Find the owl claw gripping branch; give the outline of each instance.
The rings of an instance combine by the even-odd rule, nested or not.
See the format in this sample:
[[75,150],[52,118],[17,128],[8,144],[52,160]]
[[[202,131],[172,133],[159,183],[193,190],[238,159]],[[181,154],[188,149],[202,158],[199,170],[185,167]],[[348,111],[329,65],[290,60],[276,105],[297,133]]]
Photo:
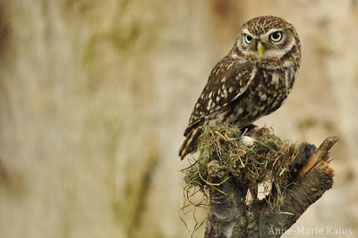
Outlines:
[[300,66],[301,54],[300,40],[293,25],[278,17],[272,16],[262,16],[250,20],[242,26],[241,31],[231,51],[221,60],[217,64],[211,72],[208,81],[195,105],[189,121],[189,124],[184,133],[185,139],[179,151],[179,155],[182,159],[189,154],[197,151],[198,139],[202,132],[201,126],[209,124],[231,124],[241,128],[248,126],[261,117],[269,114],[278,109],[284,102],[292,88]]

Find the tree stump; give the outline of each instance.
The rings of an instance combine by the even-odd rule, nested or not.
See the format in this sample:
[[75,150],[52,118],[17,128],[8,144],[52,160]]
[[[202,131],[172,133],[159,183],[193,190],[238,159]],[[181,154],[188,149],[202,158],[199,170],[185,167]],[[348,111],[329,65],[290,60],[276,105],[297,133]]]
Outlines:
[[[206,126],[199,145],[200,151],[199,157],[194,164],[185,170],[185,179],[189,187],[198,187],[208,196],[210,209],[205,230],[205,238],[279,237],[287,231],[308,208],[312,204],[318,200],[333,184],[333,171],[329,166],[330,159],[329,150],[338,141],[338,137],[329,137],[317,148],[313,145],[304,142],[298,146],[289,142],[284,141],[272,134],[268,128],[254,128],[243,135],[233,128],[228,126],[215,127]],[[257,189],[265,183],[271,185],[270,191],[265,191],[264,197],[260,199],[257,195]]]

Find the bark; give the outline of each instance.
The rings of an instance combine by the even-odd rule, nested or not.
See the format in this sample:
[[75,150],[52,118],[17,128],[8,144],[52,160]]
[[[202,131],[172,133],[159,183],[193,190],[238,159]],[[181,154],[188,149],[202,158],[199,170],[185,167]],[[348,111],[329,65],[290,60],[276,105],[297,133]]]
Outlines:
[[[248,189],[245,185],[239,184],[229,180],[220,186],[221,192],[213,189],[210,190],[210,210],[206,227],[205,238],[229,238],[260,237],[279,237],[294,224],[301,215],[328,190],[333,186],[333,171],[329,166],[330,159],[328,153],[331,148],[338,140],[336,137],[328,137],[320,146],[317,150],[312,150],[312,146],[306,143],[302,144],[300,153],[297,157],[297,166],[302,167],[298,172],[298,174],[292,183],[283,191],[284,199],[280,206],[272,207],[264,200],[260,201],[256,198],[251,205],[247,205],[245,201]],[[220,181],[228,175],[224,170],[222,172],[218,161],[213,160],[208,165],[208,177],[210,181],[215,182]],[[308,156],[308,160],[301,159]]]

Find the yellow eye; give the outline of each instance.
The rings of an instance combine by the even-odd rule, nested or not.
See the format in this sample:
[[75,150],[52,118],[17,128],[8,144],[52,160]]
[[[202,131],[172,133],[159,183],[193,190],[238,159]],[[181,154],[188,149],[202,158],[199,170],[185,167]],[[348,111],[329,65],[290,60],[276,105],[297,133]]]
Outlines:
[[274,32],[269,35],[269,39],[273,42],[279,42],[282,38],[282,33],[281,31],[277,31],[275,32]]
[[247,34],[244,34],[244,39],[246,44],[250,44],[252,42],[253,38],[253,37]]

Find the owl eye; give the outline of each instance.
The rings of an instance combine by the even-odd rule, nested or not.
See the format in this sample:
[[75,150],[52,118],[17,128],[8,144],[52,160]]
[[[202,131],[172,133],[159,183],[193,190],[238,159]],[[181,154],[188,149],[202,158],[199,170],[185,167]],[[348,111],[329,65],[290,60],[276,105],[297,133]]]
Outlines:
[[269,35],[269,39],[273,42],[279,42],[282,38],[282,33],[281,31],[277,31],[275,32],[274,32]]
[[250,44],[252,42],[253,38],[253,37],[247,34],[246,35],[245,33],[244,38],[246,44]]

